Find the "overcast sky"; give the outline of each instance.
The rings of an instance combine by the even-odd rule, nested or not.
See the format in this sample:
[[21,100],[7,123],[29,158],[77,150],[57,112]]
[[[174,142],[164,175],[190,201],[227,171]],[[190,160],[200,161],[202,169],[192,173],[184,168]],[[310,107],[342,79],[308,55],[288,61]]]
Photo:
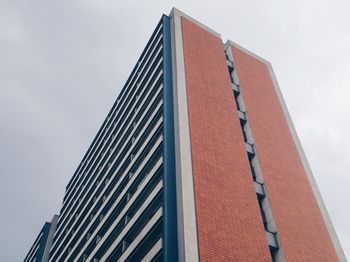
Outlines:
[[345,252],[350,259],[350,121],[350,0],[282,1],[275,0],[227,1],[153,1],[71,0],[67,1],[25,0],[0,0],[0,211],[0,261],[19,261],[23,259],[45,221],[50,221],[53,215],[59,212],[66,185],[79,163],[116,98],[162,14],[168,14],[173,5],[221,34],[224,41],[228,38],[272,62],[286,102],[327,207]]

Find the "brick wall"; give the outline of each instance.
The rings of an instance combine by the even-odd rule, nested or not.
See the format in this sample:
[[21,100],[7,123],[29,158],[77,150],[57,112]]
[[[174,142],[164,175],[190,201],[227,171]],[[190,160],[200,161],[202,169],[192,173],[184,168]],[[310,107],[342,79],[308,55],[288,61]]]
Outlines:
[[285,255],[287,261],[319,262],[324,261],[338,261],[335,250],[308,180],[303,166],[273,85],[267,65],[239,49],[232,47],[234,57],[241,86],[242,95],[246,104],[249,120],[266,185],[270,198],[272,208],[281,240]]
[[205,261],[271,261],[265,234],[250,171],[232,91],[223,46],[221,39],[183,17],[182,22],[186,80],[187,86],[190,130],[197,216],[200,260]]

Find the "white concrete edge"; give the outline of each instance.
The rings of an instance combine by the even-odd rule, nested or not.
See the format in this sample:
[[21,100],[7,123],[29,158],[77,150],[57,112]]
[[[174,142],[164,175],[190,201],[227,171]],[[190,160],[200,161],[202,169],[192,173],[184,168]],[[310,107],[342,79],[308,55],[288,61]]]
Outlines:
[[142,262],[147,262],[152,261],[161,250],[163,246],[163,242],[162,238],[160,238],[149,251],[144,257],[141,261]]
[[237,48],[253,57],[263,63],[268,64],[266,65],[270,65],[272,64],[268,61],[259,56],[243,47],[236,43],[230,40],[227,40],[226,44],[225,42],[225,49],[226,49],[230,46],[236,47]]
[[169,16],[171,17],[171,40],[173,80],[174,104],[174,123],[175,149],[177,201],[177,215],[178,237],[178,245],[179,261],[184,262],[184,261],[193,262],[199,261],[199,251],[196,212],[195,199],[191,146],[188,111],[186,82],[185,73],[185,66],[183,48],[181,16],[185,16],[181,12],[173,8]]
[[188,20],[192,22],[208,32],[220,38],[221,38],[221,35],[217,32],[203,24],[191,17],[174,7],[173,7],[171,11],[169,16],[172,17],[174,16],[179,17],[184,17]]
[[49,232],[48,237],[44,251],[42,259],[42,262],[47,262],[49,258],[49,254],[53,241],[54,234],[56,230],[57,224],[57,222],[59,217],[58,215],[54,215],[50,223],[51,223],[50,229]]
[[291,133],[304,167],[307,177],[312,189],[319,207],[325,223],[334,246],[338,256],[340,262],[347,262],[346,258],[329,215],[321,195],[313,174],[298,136],[292,120],[283,97],[278,83],[272,67],[271,63],[267,62],[268,67],[270,75],[272,80],[280,103],[286,119]]

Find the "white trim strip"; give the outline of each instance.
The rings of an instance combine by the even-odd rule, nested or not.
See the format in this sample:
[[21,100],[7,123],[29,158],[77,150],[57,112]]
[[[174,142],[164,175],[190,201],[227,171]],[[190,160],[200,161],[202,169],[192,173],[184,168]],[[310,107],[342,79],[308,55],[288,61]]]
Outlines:
[[171,13],[171,34],[173,79],[174,103],[174,130],[175,136],[176,154],[175,158],[176,166],[177,210],[178,232],[178,244],[179,261],[189,261],[194,262],[199,261],[199,252],[196,213],[194,185],[193,177],[192,160],[191,145],[188,114],[187,89],[186,82],[182,30],[181,17],[184,15],[176,9],[173,9]]
[[39,247],[39,245],[37,245],[30,256],[24,261],[26,261],[30,262],[35,260],[35,255],[36,257]]
[[[123,231],[114,242],[101,259],[103,261],[105,261],[111,254],[122,239],[126,233],[137,220],[141,214],[143,212],[141,212],[136,215],[136,213],[132,222],[131,220],[127,225],[128,228],[125,228]],[[163,210],[161,206],[158,210],[149,221],[139,234],[142,237],[151,229],[162,216],[163,214]],[[122,254],[122,257],[117,261],[124,261],[123,256]],[[129,249],[130,248],[126,249],[129,250]]]
[[163,246],[163,242],[161,237],[156,243],[145,256],[141,261],[142,262],[150,262],[161,250]]
[[159,219],[160,219],[162,215],[160,211],[163,209],[161,208],[160,208],[147,224],[144,227],[141,231],[124,252],[120,258],[117,260],[120,262],[124,262],[131,254],[140,243],[146,236],[154,226]]

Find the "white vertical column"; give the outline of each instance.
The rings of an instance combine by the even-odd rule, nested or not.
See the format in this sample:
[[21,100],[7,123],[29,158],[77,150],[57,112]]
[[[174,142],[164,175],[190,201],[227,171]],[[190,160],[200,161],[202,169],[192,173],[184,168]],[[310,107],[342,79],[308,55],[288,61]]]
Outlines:
[[54,234],[56,230],[57,226],[57,222],[59,217],[58,215],[54,215],[50,223],[51,223],[50,229],[47,240],[43,255],[42,260],[42,262],[47,262],[49,258],[49,253],[52,246]]
[[183,261],[194,262],[199,261],[199,253],[197,229],[195,198],[191,150],[187,95],[183,46],[181,18],[183,14],[173,7],[170,15],[171,19],[172,51],[173,82],[174,94],[174,129],[175,133],[176,169],[177,205],[178,246],[179,252],[179,261]]

